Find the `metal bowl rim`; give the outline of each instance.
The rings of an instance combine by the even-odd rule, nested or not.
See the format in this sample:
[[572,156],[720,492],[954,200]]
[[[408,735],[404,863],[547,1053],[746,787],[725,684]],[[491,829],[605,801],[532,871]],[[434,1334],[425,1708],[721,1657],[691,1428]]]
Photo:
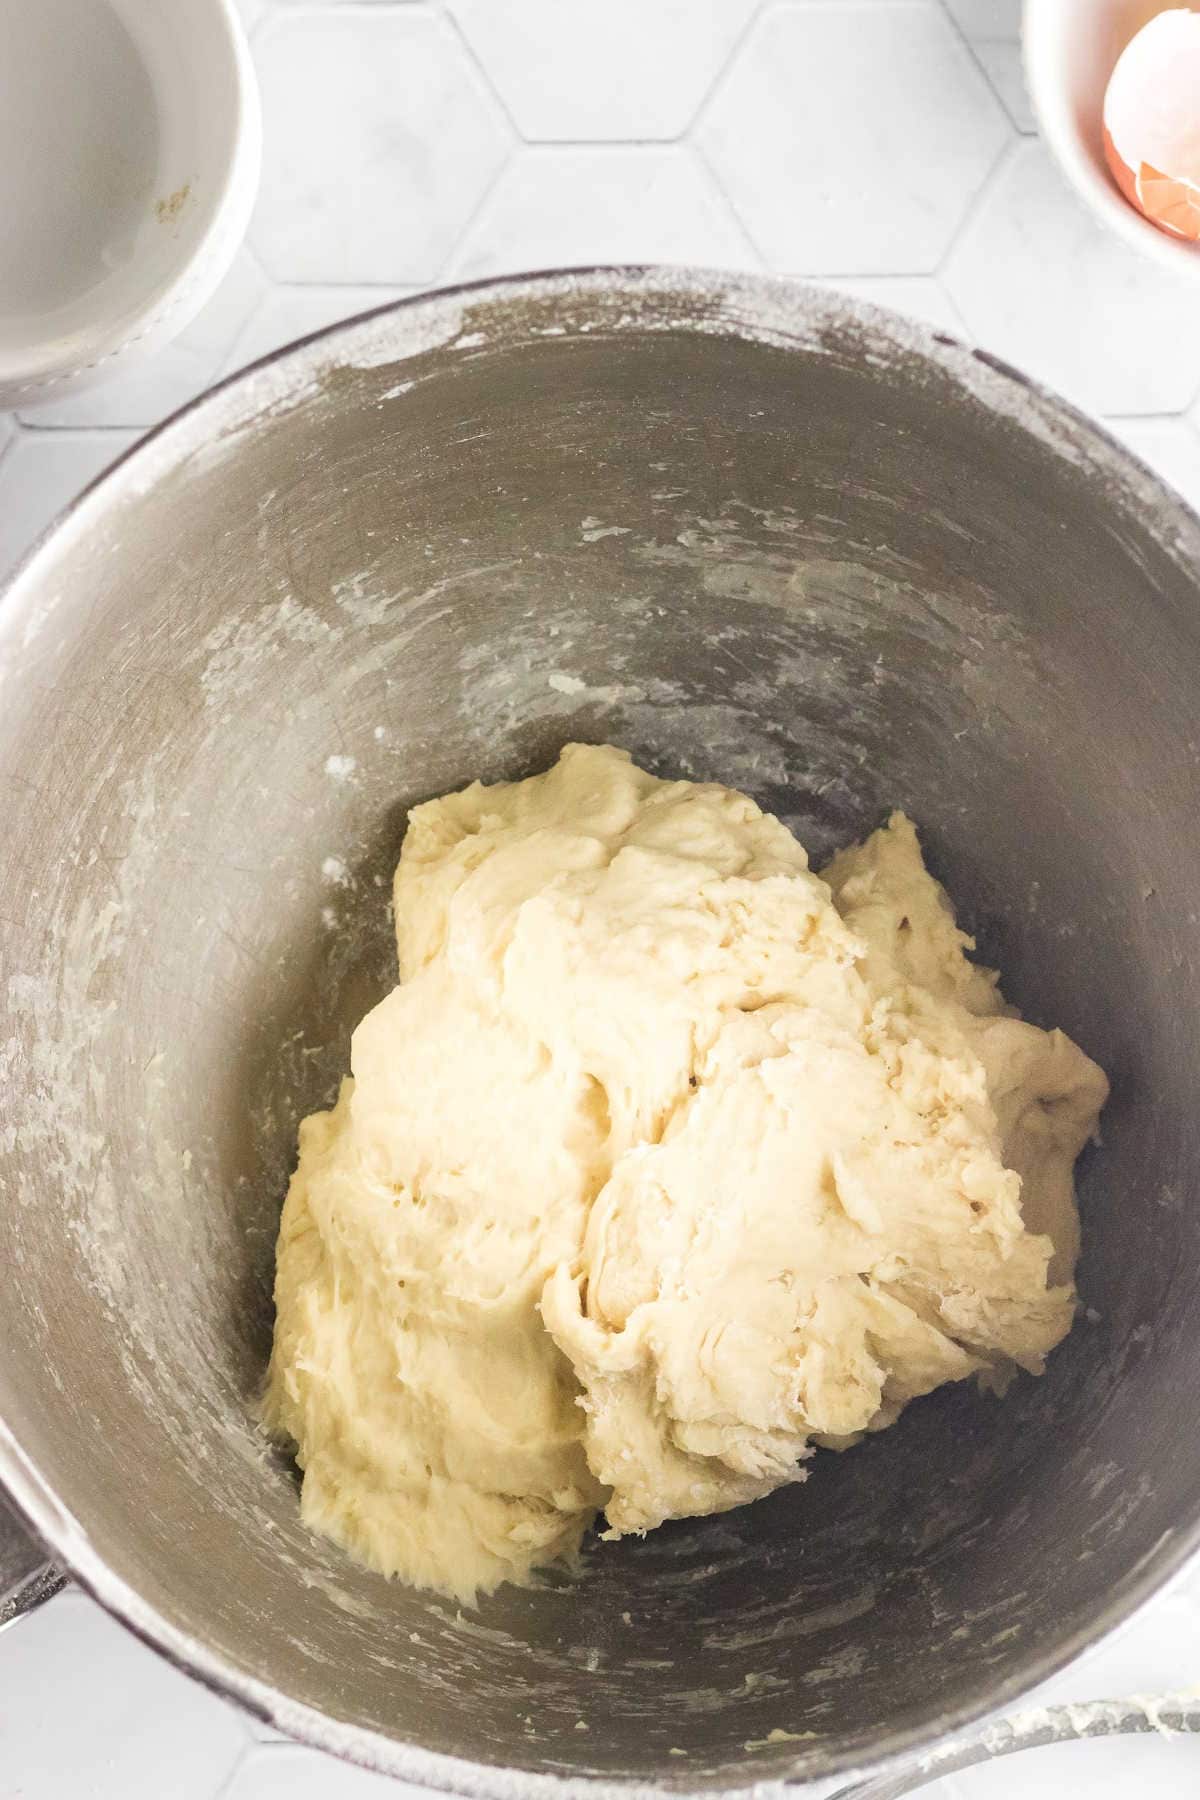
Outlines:
[[[323,365],[317,351],[338,348],[323,366],[355,365],[354,343],[382,321],[410,329],[407,348],[400,330],[377,362],[390,365],[432,348],[453,348],[457,330],[430,337],[423,322],[459,322],[464,308],[522,299],[549,304],[593,293],[627,296],[633,306],[645,300],[694,303],[669,321],[672,328],[779,343],[796,342],[799,326],[850,325],[885,351],[915,353],[966,387],[991,410],[1007,415],[1104,478],[1116,479],[1144,515],[1147,527],[1178,556],[1200,566],[1200,521],[1166,482],[1086,414],[1020,370],[943,332],[828,288],[778,277],[681,267],[602,265],[505,276],[408,295],[335,323],[278,348],[190,400],[124,451],[59,513],[0,586],[0,652],[34,594],[41,564],[67,533],[83,532],[125,482],[144,492],[169,468],[226,429],[254,423],[264,406],[302,397]],[[486,1800],[675,1800],[692,1793],[760,1794],[766,1786],[879,1776],[961,1734],[1045,1681],[1137,1610],[1200,1551],[1200,1500],[1194,1518],[1165,1534],[1085,1627],[1081,1626],[982,1697],[942,1711],[926,1724],[874,1731],[864,1749],[791,1755],[769,1765],[746,1764],[744,1782],[702,1786],[589,1776],[566,1777],[473,1762],[407,1744],[366,1727],[342,1723],[246,1673],[169,1621],[106,1564],[0,1419],[0,1485],[30,1527],[91,1597],[173,1665],[289,1737],[354,1764],[431,1789]],[[611,323],[621,330],[645,330],[635,313]]]

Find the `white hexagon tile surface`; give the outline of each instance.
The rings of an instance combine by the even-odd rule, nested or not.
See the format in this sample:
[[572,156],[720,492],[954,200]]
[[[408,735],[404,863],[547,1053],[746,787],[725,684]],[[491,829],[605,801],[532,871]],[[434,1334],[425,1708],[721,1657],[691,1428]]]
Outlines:
[[314,284],[301,287],[274,286],[270,288],[226,352],[221,373],[231,373],[280,348],[339,321],[377,308],[416,290],[407,286],[371,286]]
[[504,115],[457,31],[440,14],[424,6],[378,6],[351,13],[330,8],[283,12],[259,25],[255,41],[266,123],[261,192],[249,234],[268,271],[280,281],[313,282],[338,277],[356,283],[430,282],[436,278],[470,217],[502,166],[513,141]]
[[[1196,294],[1097,231],[1035,142],[1018,56],[1019,0],[261,0],[236,0],[252,31],[265,105],[265,175],[247,246],[213,299],[176,345],[102,389],[0,420],[0,570],[8,566],[66,502],[144,429],[216,378],[298,336],[427,284],[525,267],[613,260],[678,260],[806,274],[972,337],[1110,419],[1110,428],[1193,502],[1200,505],[1200,347]],[[415,1800],[411,1791],[274,1739],[165,1665],[78,1594],[67,1593],[0,1640],[0,1800]],[[926,1790],[936,1800],[996,1800],[1019,1785],[1029,1800],[1087,1791],[1101,1800],[1137,1785],[1162,1797],[1200,1793],[1200,1746],[1137,1741],[1059,1750],[947,1779]],[[1048,1701],[1189,1685],[1200,1679],[1200,1576],[1189,1577],[1047,1687]]]
[[526,146],[506,167],[479,210],[452,259],[448,273],[457,279],[476,279],[521,267],[531,270],[599,262],[711,263],[731,267],[756,267],[759,261],[725,196],[700,158],[685,145]]
[[532,141],[626,141],[675,139],[685,131],[708,89],[730,57],[741,31],[755,13],[757,0],[567,0],[445,0],[525,139]]
[[973,337],[1093,411],[1118,415],[1184,412],[1200,388],[1200,310],[1196,286],[1148,261],[1104,230],[1082,209],[1040,141],[1023,141],[1003,163],[979,200],[950,255],[945,272],[946,285]]
[[0,462],[0,570],[6,570],[64,507],[139,436],[138,431],[111,429],[20,430],[16,431]]
[[973,199],[1011,135],[1011,125],[972,53],[936,4],[815,2],[767,7],[721,80],[698,126],[698,140],[759,248],[775,269],[803,275],[925,273],[935,271]]

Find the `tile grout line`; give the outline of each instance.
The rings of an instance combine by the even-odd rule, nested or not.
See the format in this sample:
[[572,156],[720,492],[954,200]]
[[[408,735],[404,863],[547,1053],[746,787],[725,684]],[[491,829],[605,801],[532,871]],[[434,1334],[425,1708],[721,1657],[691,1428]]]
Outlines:
[[494,173],[485,185],[439,264],[430,282],[424,285],[427,290],[455,284],[456,277],[452,274],[454,262],[499,186],[502,180],[521,159],[523,151],[533,147],[520,137],[512,143]]
[[[510,107],[487,70],[486,65],[453,11],[442,4],[430,9],[432,16],[439,17],[444,22],[465,53],[471,65],[500,110],[518,144],[529,143]],[[411,10],[411,0],[405,0],[405,10]],[[392,10],[399,12],[399,6],[395,5]]]
[[739,210],[717,175],[699,143],[690,141],[690,132],[670,147],[690,161],[700,177],[709,183],[713,193],[731,222],[748,258],[745,266],[753,272],[768,274],[773,273],[768,262]]
[[519,159],[522,150],[528,143],[503,97],[489,75],[483,62],[453,13],[443,3],[429,9],[432,15],[440,18],[465,55],[484,91],[496,105],[509,134],[509,143],[495,170],[484,186],[436,268],[429,283],[417,283],[418,290],[442,285],[458,254],[503,178]]
[[[1000,44],[1013,42],[1007,35],[973,38],[967,33],[945,0],[936,0],[938,9],[987,85],[998,106],[1014,129],[1020,131],[996,89],[988,71],[978,54],[977,45],[984,42]],[[1016,41],[1019,49],[1020,43],[1019,36]]]
[[775,0],[755,0],[744,23],[735,36],[722,62],[714,73],[699,99],[688,121],[676,136],[676,142],[690,142],[699,124],[736,64],[741,58],[751,36],[768,13],[775,9]]
[[[1012,132],[1008,143],[1003,146],[991,167],[970,197],[940,259],[930,273],[938,280],[953,300],[953,294],[946,279],[950,265],[975,217],[982,209],[992,189],[998,185],[1003,173],[1026,145],[1040,140]],[[966,319],[956,304],[955,310]]]

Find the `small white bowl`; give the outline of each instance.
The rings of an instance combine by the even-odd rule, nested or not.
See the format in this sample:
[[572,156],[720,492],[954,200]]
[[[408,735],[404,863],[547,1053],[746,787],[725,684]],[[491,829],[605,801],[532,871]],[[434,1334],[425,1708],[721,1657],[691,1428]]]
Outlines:
[[1133,247],[1179,273],[1200,279],[1200,246],[1172,236],[1150,223],[1123,197],[1109,173],[1103,146],[1103,101],[1113,68],[1128,42],[1152,17],[1186,0],[1025,0],[1023,23],[1024,62],[1029,93],[1042,135],[1066,176],[1097,217]]
[[261,153],[261,120],[256,81],[243,29],[228,0],[0,0],[0,406],[26,407],[99,382],[176,335],[203,305],[225,272],[245,232],[257,185]]

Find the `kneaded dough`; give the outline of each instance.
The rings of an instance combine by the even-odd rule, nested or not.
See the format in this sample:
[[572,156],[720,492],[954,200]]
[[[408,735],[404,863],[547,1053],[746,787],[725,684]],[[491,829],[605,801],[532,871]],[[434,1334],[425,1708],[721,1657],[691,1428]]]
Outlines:
[[297,1444],[304,1519],[374,1567],[465,1599],[573,1554],[601,1510],[611,1537],[737,1506],[803,1477],[815,1445],[844,1448],[941,1383],[975,1375],[1000,1388],[1017,1367],[1035,1373],[1072,1324],[1076,1224],[1072,1168],[1107,1094],[1104,1073],[1064,1035],[1022,1023],[978,965],[902,814],[815,876],[789,830],[738,791],[652,778],[618,749],[571,744],[548,773],[513,785],[473,786],[413,810],[394,886],[401,983],[358,1026],[338,1105],[306,1120],[278,1239],[276,1332],[265,1407],[268,1424]]

